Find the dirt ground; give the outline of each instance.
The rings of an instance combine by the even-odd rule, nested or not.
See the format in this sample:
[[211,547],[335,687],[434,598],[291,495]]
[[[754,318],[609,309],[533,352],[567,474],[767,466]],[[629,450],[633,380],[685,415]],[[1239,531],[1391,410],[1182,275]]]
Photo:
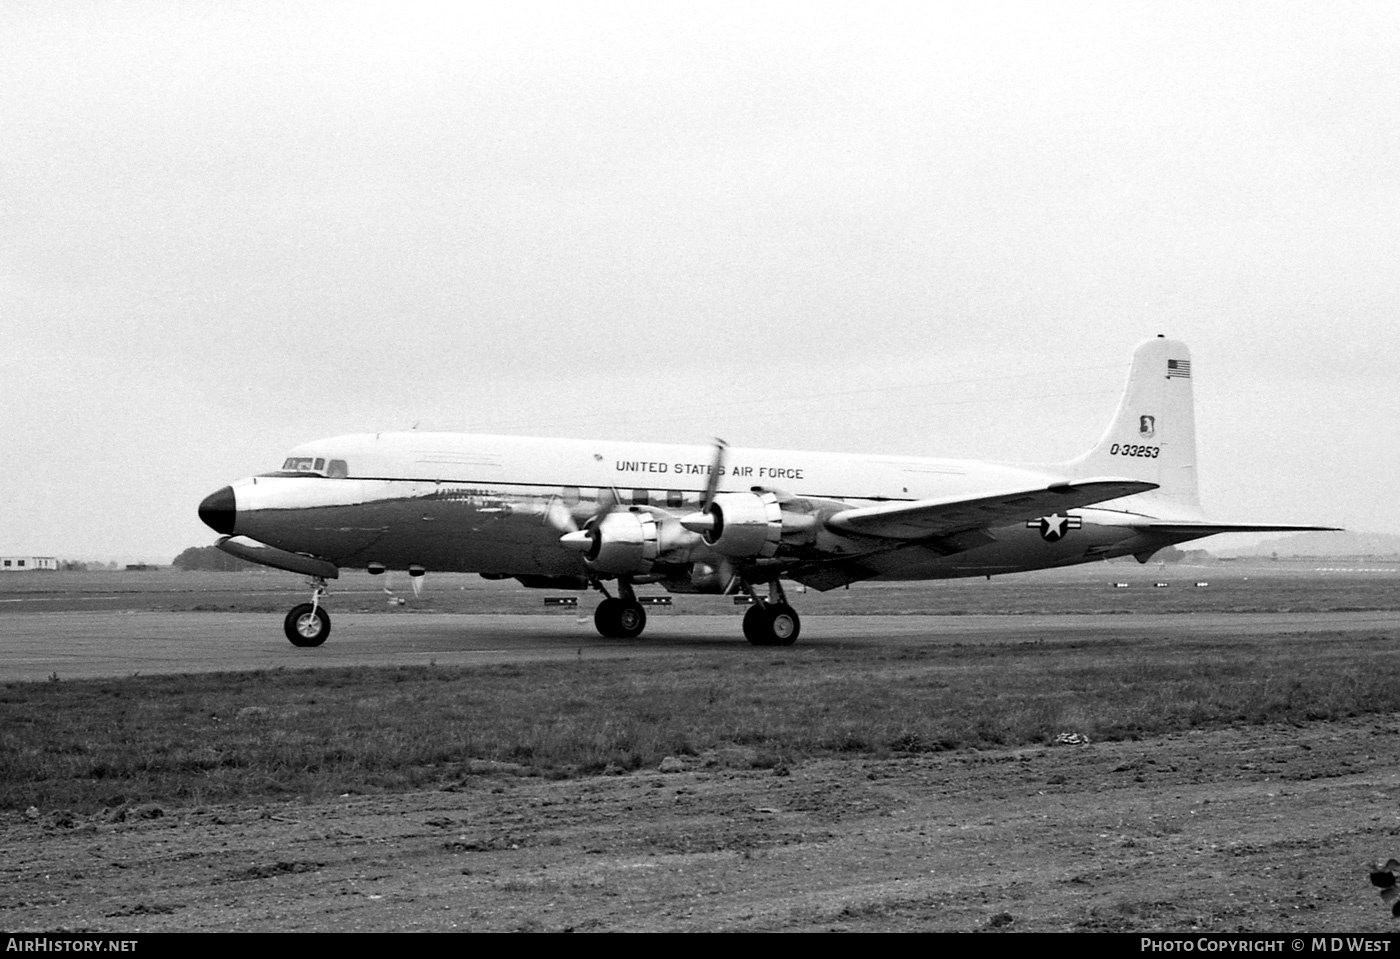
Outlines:
[[659,770],[554,782],[495,769],[434,791],[249,807],[126,807],[87,817],[52,809],[6,814],[0,825],[0,927],[12,931],[506,931],[795,930],[1396,932],[1400,927],[1368,881],[1366,863],[1400,854],[1400,715],[1340,722],[1185,733],[1130,743],[1069,744],[1007,751],[946,753],[880,761],[813,761],[760,769],[741,751],[664,762]]

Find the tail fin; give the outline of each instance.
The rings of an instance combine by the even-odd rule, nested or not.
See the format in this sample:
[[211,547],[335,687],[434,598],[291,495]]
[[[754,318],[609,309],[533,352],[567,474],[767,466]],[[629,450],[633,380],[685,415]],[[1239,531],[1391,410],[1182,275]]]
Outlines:
[[1129,498],[1157,516],[1189,520],[1202,518],[1197,489],[1195,429],[1190,352],[1182,342],[1160,337],[1142,343],[1135,351],[1126,389],[1111,425],[1094,449],[1061,467],[1072,478],[1110,476],[1144,480],[1158,485],[1158,489]]

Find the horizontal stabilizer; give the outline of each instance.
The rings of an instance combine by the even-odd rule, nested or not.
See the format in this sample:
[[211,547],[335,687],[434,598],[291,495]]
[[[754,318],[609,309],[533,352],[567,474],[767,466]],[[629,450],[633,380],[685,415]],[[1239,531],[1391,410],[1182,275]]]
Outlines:
[[338,568],[332,563],[312,557],[264,545],[248,538],[224,536],[214,544],[220,550],[244,560],[279,569],[327,579],[338,578]]
[[837,531],[891,539],[912,540],[951,535],[973,529],[1003,526],[1155,489],[1157,484],[1143,481],[1115,478],[1096,478],[1070,483],[1059,483],[980,496],[922,500],[909,503],[891,503],[842,511],[827,519],[827,526]]
[[1311,525],[1256,523],[1172,522],[1159,521],[1133,522],[1132,527],[1143,531],[1173,536],[1188,536],[1194,539],[1223,533],[1244,532],[1290,532],[1341,531],[1341,528]]

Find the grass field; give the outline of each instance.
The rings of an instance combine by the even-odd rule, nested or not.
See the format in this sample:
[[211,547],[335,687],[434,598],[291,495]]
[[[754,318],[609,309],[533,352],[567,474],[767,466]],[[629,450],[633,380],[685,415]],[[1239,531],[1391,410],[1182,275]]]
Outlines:
[[[460,785],[484,774],[564,776],[653,766],[669,755],[702,756],[717,764],[776,767],[814,756],[862,757],[1047,743],[1064,731],[1110,740],[1228,724],[1303,723],[1400,710],[1400,617],[1373,632],[1198,636],[1184,615],[1180,634],[1128,641],[1059,639],[918,646],[711,650],[603,662],[258,672],[8,684],[0,688],[0,807],[93,810],[137,801],[184,805],[284,796],[320,796]],[[1155,588],[1164,571],[1097,567],[1092,578],[1081,571],[988,581],[879,586],[795,597],[804,613],[942,613],[1296,611],[1396,609],[1397,578],[1383,574],[1319,574],[1297,568],[1223,576],[1220,570],[1167,570],[1172,586]],[[60,574],[90,578],[52,594],[67,599],[82,591],[125,590],[138,608],[286,609],[286,577],[243,574]],[[539,595],[511,586],[443,577],[418,610],[495,610]],[[356,596],[379,608],[383,594],[353,580],[333,608]],[[0,599],[25,599],[59,584],[51,579],[22,592],[5,582]],[[682,598],[688,608],[725,610],[723,598]]]
[[[825,593],[799,591],[788,583],[793,603],[803,615],[1110,613],[1130,613],[1400,610],[1400,561],[1295,561],[1222,562],[1213,566],[1140,565],[1133,561],[1095,564],[982,579],[975,578],[914,583],[863,583]],[[89,608],[99,599],[105,608],[275,613],[279,616],[310,597],[301,577],[267,569],[235,573],[204,573],[159,569],[140,572],[72,572],[0,575],[0,615]],[[540,613],[544,596],[574,595],[586,606],[598,598],[579,592],[525,589],[513,581],[488,581],[471,574],[429,574],[422,597],[414,598],[407,575],[387,579],[349,570],[330,584],[330,610],[352,612]],[[689,613],[732,615],[732,606],[724,596],[674,596],[675,607]],[[389,607],[386,584],[407,604]],[[642,587],[641,594],[662,594],[660,587]],[[1335,571],[1364,566],[1373,572]]]

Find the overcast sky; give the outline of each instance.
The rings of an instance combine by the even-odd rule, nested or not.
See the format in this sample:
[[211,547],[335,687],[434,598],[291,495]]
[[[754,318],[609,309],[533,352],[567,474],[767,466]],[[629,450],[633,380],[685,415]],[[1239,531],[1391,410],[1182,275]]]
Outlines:
[[1400,375],[1400,6],[1393,3],[749,3],[385,4],[9,1],[0,9],[0,552],[159,562],[216,538],[194,514],[200,498],[236,478],[272,468],[299,442],[340,433],[411,428],[689,442],[1012,460],[1068,459],[1097,440],[1115,407],[1134,345],[1161,332],[1193,349],[1203,503],[1218,520],[1316,522],[1400,534]]

